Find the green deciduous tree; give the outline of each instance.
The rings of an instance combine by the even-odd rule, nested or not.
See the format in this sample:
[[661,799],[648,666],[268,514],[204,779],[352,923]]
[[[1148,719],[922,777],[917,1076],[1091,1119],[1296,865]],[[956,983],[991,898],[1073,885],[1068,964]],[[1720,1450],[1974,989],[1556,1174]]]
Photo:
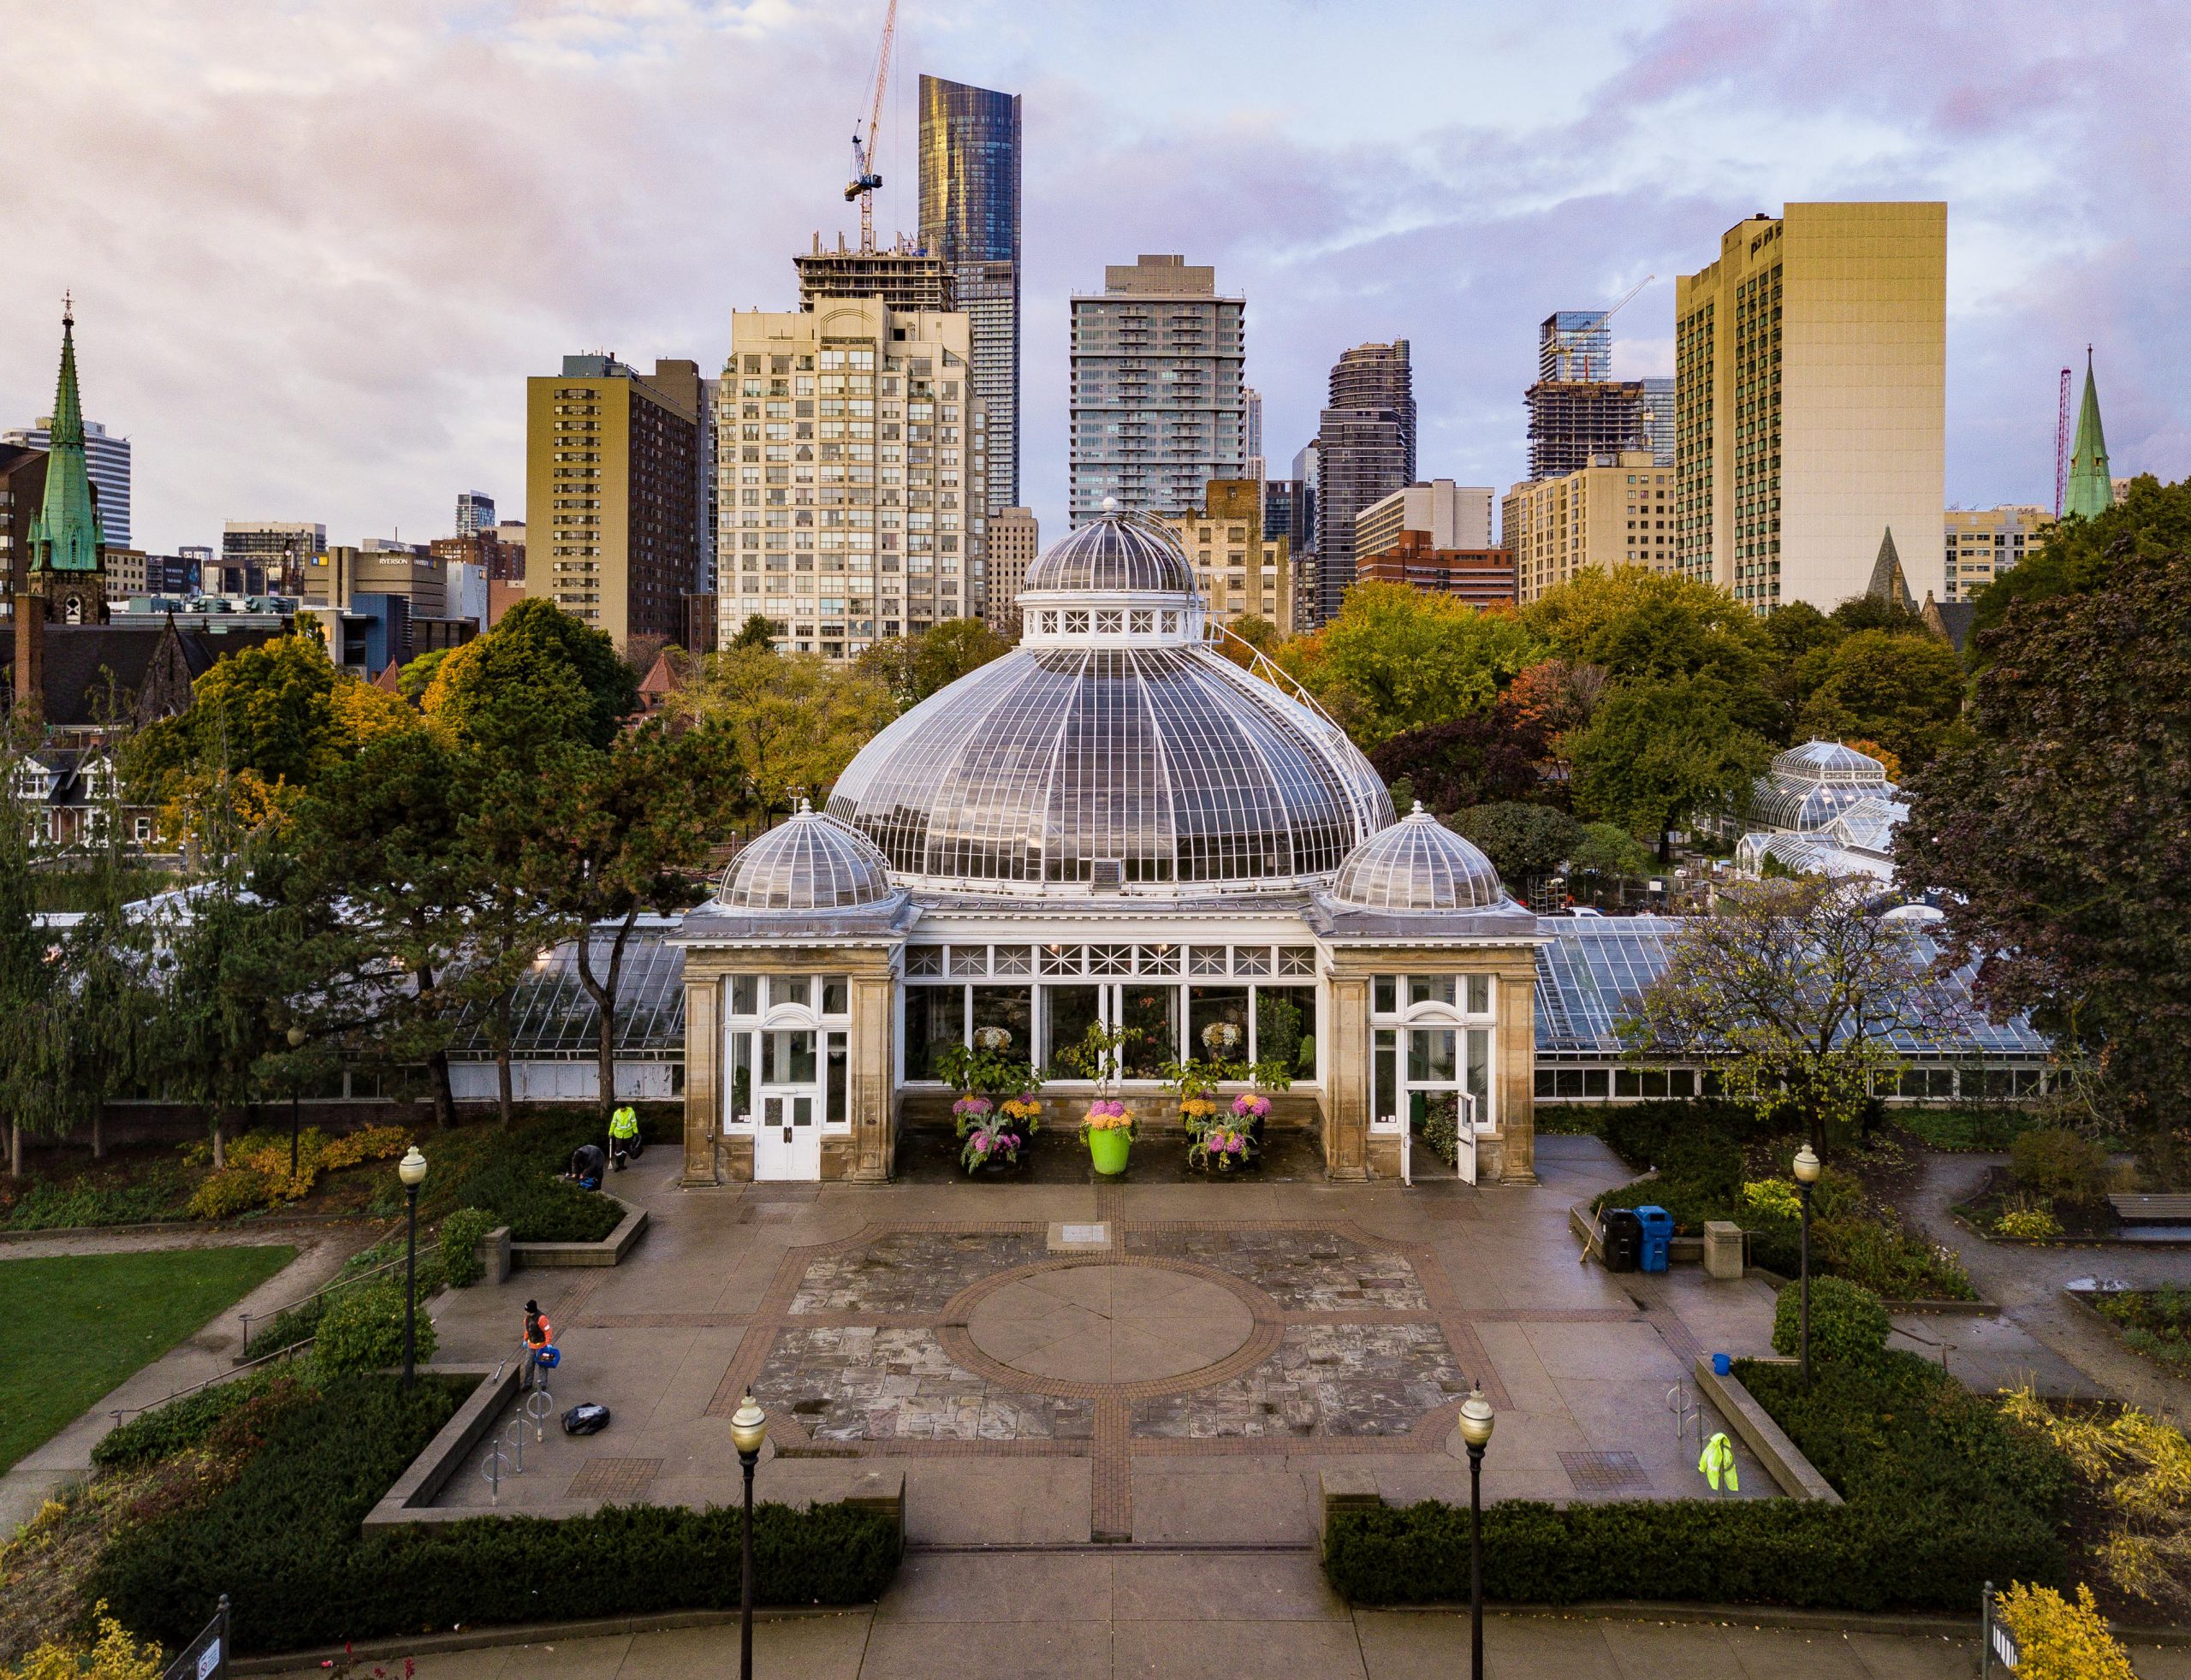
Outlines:
[[1913,812],[1897,834],[1901,877],[1912,887],[1945,889],[1945,932],[1959,954],[1979,960],[1978,994],[1992,1010],[2034,1010],[2043,1024],[2097,1058],[2135,1115],[2166,1129],[2191,1124],[2191,556],[2152,557],[2133,548],[2113,558],[2098,586],[2015,603],[1998,629],[1986,633],[1970,726],[1909,785]]
[[427,716],[461,741],[511,751],[552,739],[575,739],[605,748],[635,706],[638,677],[617,653],[611,638],[541,598],[528,598],[512,608],[489,633],[448,652],[425,691],[423,703]]
[[736,650],[772,651],[774,632],[770,620],[759,614],[751,614],[727,644],[729,649]]
[[2072,516],[2050,532],[2044,546],[1997,577],[1977,595],[1974,626],[1983,658],[1988,650],[1998,657],[2003,644],[1985,643],[1983,632],[2003,626],[2015,605],[2057,600],[2107,588],[2121,564],[2133,557],[2163,558],[2191,553],[2191,479],[2166,486],[2151,474],[2134,478],[2123,502],[2090,519]]
[[1902,1064],[1891,1041],[1897,1032],[1945,1036],[1960,1024],[1946,992],[1931,984],[1932,953],[1909,924],[1879,918],[1842,882],[1808,878],[1733,883],[1719,890],[1714,914],[1683,920],[1666,966],[1616,1025],[1627,1052],[1635,1060],[1660,1063],[1671,1058],[1710,1060],[1729,1099],[1750,1107],[1762,1119],[1797,1121],[1821,1155],[1859,1119],[1875,1082],[1894,1077]]
[[860,656],[858,668],[884,685],[901,708],[908,708],[1010,650],[1013,643],[978,619],[952,619],[910,638],[893,638],[876,644]]
[[1663,848],[1665,832],[1696,810],[1715,812],[1739,805],[1772,754],[1768,742],[1743,725],[1726,684],[1707,674],[1630,683],[1614,688],[1571,745],[1574,805],[1583,818],[1612,822]]
[[1448,820],[1452,828],[1484,852],[1509,887],[1519,893],[1529,879],[1553,874],[1569,859],[1581,835],[1576,823],[1563,812],[1545,805],[1508,802],[1478,805],[1456,812]]
[[1761,731],[1771,727],[1774,711],[1766,685],[1772,647],[1762,621],[1719,589],[1693,580],[1641,567],[1625,567],[1609,571],[1590,568],[1541,597],[1523,614],[1529,626],[1560,657],[1602,668],[1616,685],[1705,676],[1721,685],[1727,710],[1747,728]]
[[719,733],[735,757],[748,796],[763,812],[786,809],[801,794],[821,804],[829,787],[863,745],[898,714],[889,689],[868,671],[829,664],[810,655],[777,656],[757,649],[733,649],[703,660],[698,680],[678,692],[673,703],[678,715]]
[[1312,693],[1365,751],[1407,730],[1428,727],[1490,706],[1504,684],[1544,654],[1543,643],[1511,612],[1479,610],[1449,597],[1417,591],[1401,585],[1369,581],[1348,590],[1341,613],[1319,631],[1280,645],[1277,662]]
[[1962,709],[1968,683],[1960,661],[1950,644],[1919,629],[1915,634],[1874,628],[1855,631],[1829,647],[1814,650],[1802,661],[1806,693],[1798,726],[1803,733],[1841,739],[1860,738],[1876,741],[1889,749],[1905,769],[1914,769],[1930,761]]

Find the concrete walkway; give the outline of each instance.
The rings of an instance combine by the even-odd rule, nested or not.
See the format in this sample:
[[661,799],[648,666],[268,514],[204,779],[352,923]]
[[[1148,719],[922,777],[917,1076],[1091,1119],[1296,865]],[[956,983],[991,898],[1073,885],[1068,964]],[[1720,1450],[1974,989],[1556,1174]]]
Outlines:
[[131,1411],[157,1403],[176,1392],[230,1369],[242,1343],[240,1314],[260,1317],[317,1290],[337,1271],[347,1256],[373,1240],[373,1234],[359,1226],[270,1222],[238,1229],[72,1235],[20,1240],[0,1246],[0,1263],[31,1257],[223,1247],[289,1245],[299,1251],[291,1263],[161,1357],[143,1367],[53,1437],[0,1475],[0,1535],[11,1535],[56,1492],[89,1474],[92,1448],[114,1427],[113,1410]]
[[[2062,1286],[2071,1279],[2097,1275],[2146,1287],[2163,1284],[2191,1285],[2191,1251],[2108,1245],[2043,1247],[1987,1243],[1951,1218],[1947,1208],[1978,1190],[1989,1169],[2009,1160],[2001,1154],[1933,1155],[1925,1157],[1923,1178],[1904,1208],[1913,1224],[1956,1254],[1982,1297],[2000,1305],[2004,1317],[2082,1377],[2093,1392],[2108,1394],[2152,1413],[2191,1419],[2191,1383],[2130,1351],[2085,1310],[2063,1297]],[[1947,1340],[1971,1333],[1951,1320],[1933,1321]]]
[[[1469,1618],[1448,1611],[1350,1611],[1327,1589],[1309,1555],[1133,1552],[1117,1554],[912,1555],[884,1602],[871,1611],[763,1620],[756,1625],[756,1673],[814,1680],[1125,1680],[1131,1677],[1220,1680],[1282,1674],[1320,1680],[1445,1680],[1468,1672]],[[1510,1680],[1968,1680],[1974,1670],[1975,1641],[1923,1636],[1493,1613],[1486,1618],[1486,1671]],[[666,1632],[501,1646],[417,1658],[419,1680],[501,1680],[551,1673],[558,1680],[674,1680],[737,1673],[739,1631],[734,1622]],[[2191,1680],[2191,1652],[2145,1648],[2134,1653],[2142,1680]]]

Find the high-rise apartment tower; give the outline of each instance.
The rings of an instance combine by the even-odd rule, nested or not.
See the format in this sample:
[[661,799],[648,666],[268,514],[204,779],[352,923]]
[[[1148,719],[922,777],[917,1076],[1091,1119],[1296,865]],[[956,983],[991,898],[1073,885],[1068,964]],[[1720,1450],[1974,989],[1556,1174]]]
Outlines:
[[1321,413],[1317,443],[1315,621],[1321,624],[1336,614],[1355,576],[1356,517],[1364,508],[1416,479],[1416,406],[1413,392],[1408,340],[1366,344],[1345,352],[1330,372],[1328,405]]
[[1075,525],[1102,512],[1107,500],[1120,511],[1178,513],[1202,506],[1205,485],[1211,478],[1238,478],[1247,459],[1243,387],[1245,300],[1217,294],[1214,268],[1191,266],[1176,255],[1142,255],[1135,265],[1107,265],[1102,294],[1074,295],[1071,300],[1070,513]]
[[973,382],[988,420],[988,510],[993,514],[1018,502],[1020,358],[1021,98],[923,74],[920,79],[920,230],[923,246],[943,263],[953,281],[952,306],[968,314],[971,324]]
[[1727,231],[1717,261],[1677,281],[1677,438],[1681,569],[1721,585],[1760,613],[1798,600],[1826,610],[1866,591],[1885,538],[1891,536],[1913,597],[1944,598],[1946,205],[1921,203],[1790,203],[1780,217],[1755,216]]
[[607,355],[565,356],[561,374],[528,379],[527,527],[537,535],[528,572],[528,589],[609,635],[620,651],[638,638],[679,638],[685,632],[683,598],[695,589],[700,564],[696,515],[704,381],[692,360],[658,360],[652,373],[643,373]]
[[483,531],[492,533],[497,521],[494,501],[491,496],[479,491],[466,491],[458,493],[455,509],[455,535],[460,537],[475,537]]

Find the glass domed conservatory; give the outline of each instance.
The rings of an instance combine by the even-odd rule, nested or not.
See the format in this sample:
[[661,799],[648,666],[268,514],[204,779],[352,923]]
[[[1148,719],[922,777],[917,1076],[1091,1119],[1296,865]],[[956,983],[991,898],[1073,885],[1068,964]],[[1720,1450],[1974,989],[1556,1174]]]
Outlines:
[[1166,535],[1132,516],[1105,514],[1049,548],[1028,569],[1018,646],[912,708],[866,745],[831,790],[825,814],[805,810],[745,849],[676,938],[686,949],[687,1178],[888,1178],[903,1125],[947,1120],[952,1092],[938,1077],[941,1054],[954,1044],[996,1048],[1042,1068],[1050,1121],[1076,1119],[1090,1090],[1060,1054],[1098,1023],[1126,1034],[1119,1072],[1137,1119],[1160,1128],[1177,1113],[1161,1070],[1193,1057],[1250,1063],[1291,1079],[1271,1121],[1315,1129],[1333,1178],[1396,1178],[1424,1120],[1463,1116],[1461,1158],[1486,1177],[1529,1181],[1535,919],[1506,896],[1482,853],[1420,810],[1397,822],[1384,783],[1338,726],[1274,670],[1236,663],[1211,636],[1185,556]]

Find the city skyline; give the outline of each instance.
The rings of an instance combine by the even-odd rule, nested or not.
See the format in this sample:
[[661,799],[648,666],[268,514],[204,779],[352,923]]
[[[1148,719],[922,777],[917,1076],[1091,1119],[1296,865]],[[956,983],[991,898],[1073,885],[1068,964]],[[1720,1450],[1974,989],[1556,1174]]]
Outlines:
[[[917,229],[917,76],[926,73],[1022,96],[1025,126],[1022,496],[1048,528],[1066,519],[1066,298],[1106,264],[1183,248],[1250,301],[1247,377],[1265,400],[1266,455],[1283,460],[1312,434],[1329,364],[1349,344],[1405,336],[1416,346],[1421,471],[1505,487],[1520,478],[1525,445],[1512,394],[1529,382],[1547,313],[1607,306],[1646,274],[1660,275],[1612,324],[1617,377],[1671,371],[1673,276],[1743,217],[1797,199],[1945,199],[1949,212],[1947,500],[1980,506],[2049,499],[2055,379],[2094,342],[2117,472],[2191,471],[2187,326],[2168,306],[2191,270],[2191,238],[2164,211],[2176,188],[2131,137],[2161,114],[2191,27],[2162,11],[2107,8],[2069,41],[2037,14],[1978,27],[1841,12],[1833,21],[1630,7],[1581,50],[1544,27],[1398,8],[1368,27],[1304,7],[1240,45],[1226,5],[1190,15],[1143,8],[1101,27],[1065,9],[973,5],[905,17],[884,129],[878,231]],[[459,489],[520,498],[524,375],[581,349],[721,367],[733,309],[790,307],[789,256],[855,224],[841,199],[842,138],[880,24],[865,7],[715,9],[668,3],[640,18],[569,7],[525,15],[401,8],[364,36],[334,9],[235,7],[101,43],[27,7],[10,26],[25,91],[5,129],[24,165],[0,190],[14,225],[33,228],[0,318],[0,426],[25,425],[45,411],[59,294],[75,288],[81,353],[103,422],[136,446],[136,544],[158,552],[214,539],[228,518],[323,518],[343,537],[398,528],[441,534]],[[1459,51],[1512,83],[1455,115],[1427,68]],[[588,110],[584,164],[541,162],[539,140],[576,100]],[[334,113],[364,97],[388,120],[372,149],[344,143]],[[1773,100],[1780,120],[1737,151],[1732,92]],[[1220,49],[1255,58],[1230,92],[1183,67]],[[1557,94],[1523,98],[1529,66],[1564,65]],[[1177,49],[1157,65],[1125,45],[1155,31]],[[294,261],[245,263],[276,230]],[[1379,98],[1311,98],[1317,86],[1370,86]],[[2097,159],[2111,190],[2072,193]],[[570,211],[573,166],[596,208]]]

